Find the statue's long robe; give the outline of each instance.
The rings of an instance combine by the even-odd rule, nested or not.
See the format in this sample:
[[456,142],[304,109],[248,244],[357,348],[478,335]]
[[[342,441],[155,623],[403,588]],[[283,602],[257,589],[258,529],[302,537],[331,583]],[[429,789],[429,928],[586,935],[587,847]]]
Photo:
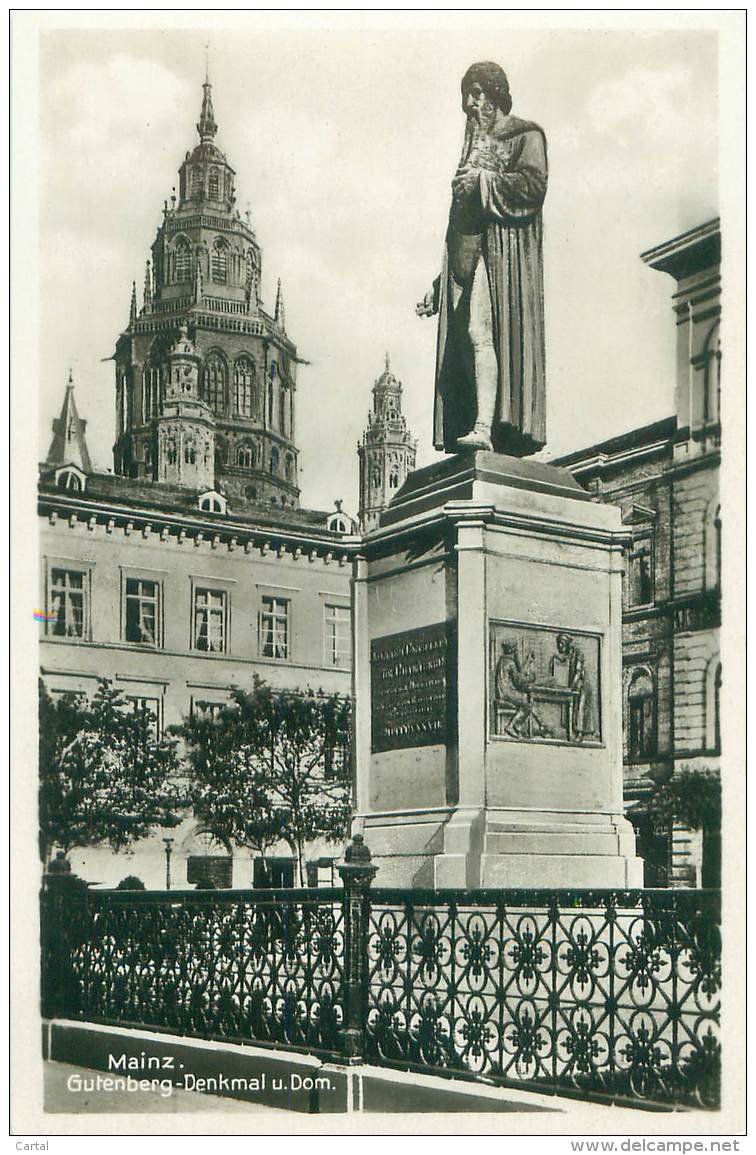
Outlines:
[[434,443],[436,448],[456,453],[456,438],[470,431],[476,419],[476,398],[469,330],[472,278],[461,277],[450,254],[460,240],[479,245],[479,260],[484,262],[492,313],[494,343],[498,364],[498,386],[492,433],[495,450],[521,456],[539,450],[546,440],[542,227],[541,210],[547,187],[547,154],[544,133],[537,125],[509,116],[501,118],[487,153],[490,168],[482,168],[471,201],[461,210],[453,204],[447,232],[444,264],[438,287],[439,320],[434,417]]

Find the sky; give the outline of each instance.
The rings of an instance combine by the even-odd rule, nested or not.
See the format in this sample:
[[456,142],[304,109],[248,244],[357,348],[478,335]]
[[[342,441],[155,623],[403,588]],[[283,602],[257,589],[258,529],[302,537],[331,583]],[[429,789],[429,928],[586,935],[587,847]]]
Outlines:
[[298,372],[297,417],[302,505],[331,509],[336,497],[357,512],[357,446],[386,353],[404,386],[404,412],[418,443],[418,465],[435,459],[431,439],[436,320],[416,318],[414,308],[440,270],[450,190],[465,131],[458,82],[471,62],[497,60],[508,72],[516,115],[542,124],[548,140],[550,181],[543,213],[548,427],[547,457],[565,453],[673,413],[674,384],[673,280],[644,266],[639,253],[718,215],[717,34],[703,30],[522,29],[500,18],[475,29],[288,29],[73,29],[40,33],[40,451],[45,456],[70,366],[93,460],[99,468],[112,468],[115,340],[127,323],[132,280],[141,294],[145,261],[184,155],[195,143],[207,43],[219,144],[236,172],[237,205],[249,213],[263,252],[262,305],[272,311],[277,277],[282,278],[288,332],[307,362]]

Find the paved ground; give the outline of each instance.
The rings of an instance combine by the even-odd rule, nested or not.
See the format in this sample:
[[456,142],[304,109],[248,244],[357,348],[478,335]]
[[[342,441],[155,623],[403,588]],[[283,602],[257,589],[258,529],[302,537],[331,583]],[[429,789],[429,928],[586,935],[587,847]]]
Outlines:
[[49,1113],[123,1113],[128,1114],[151,1113],[217,1113],[221,1114],[282,1113],[277,1109],[259,1104],[179,1089],[172,1089],[170,1095],[163,1095],[158,1091],[136,1091],[76,1090],[69,1089],[69,1078],[75,1087],[79,1078],[88,1085],[99,1076],[106,1078],[105,1073],[57,1062],[44,1062],[44,1110]]

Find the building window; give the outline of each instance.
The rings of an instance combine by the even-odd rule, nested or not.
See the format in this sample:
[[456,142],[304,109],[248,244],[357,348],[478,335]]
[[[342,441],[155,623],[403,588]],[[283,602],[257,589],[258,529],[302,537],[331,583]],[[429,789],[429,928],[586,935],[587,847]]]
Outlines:
[[208,194],[210,199],[218,200],[220,197],[220,183],[218,170],[214,168],[210,170],[208,186]]
[[183,282],[191,280],[191,254],[188,242],[184,238],[177,240],[175,248],[174,269],[176,282]]
[[251,293],[255,284],[256,276],[256,270],[254,254],[252,250],[248,250],[246,254],[245,263],[245,278],[247,290]]
[[711,503],[706,512],[706,519],[704,528],[705,542],[705,589],[710,590],[721,590],[722,556],[722,526],[721,509],[717,501]]
[[278,475],[279,470],[279,452],[277,446],[271,447],[270,464],[271,473]]
[[628,758],[637,761],[655,757],[657,750],[656,714],[654,685],[650,674],[647,670],[641,669],[634,672],[631,679],[628,694]]
[[73,491],[80,491],[84,488],[81,477],[77,473],[72,470],[63,470],[58,473],[56,480],[56,485],[60,488],[67,489]]
[[287,659],[289,655],[289,601],[275,596],[262,596],[262,610],[260,616],[260,633],[259,640],[261,656],[279,659]]
[[50,635],[84,639],[85,635],[87,606],[86,587],[88,576],[86,572],[54,567],[51,571],[50,590],[50,612],[52,616],[48,623],[47,631]]
[[225,241],[221,238],[218,238],[213,245],[211,266],[212,274],[212,278],[215,282],[226,284],[228,275],[228,248]]
[[349,770],[349,762],[350,754],[348,745],[342,742],[332,745],[326,746],[324,756],[324,777],[330,780],[343,777],[344,773]]
[[393,489],[398,488],[399,482],[399,469],[397,465],[393,465],[390,472],[389,479],[389,487]]
[[344,668],[350,666],[351,648],[351,615],[349,607],[334,605],[326,605],[324,609],[325,617],[325,660],[327,665]]
[[193,699],[191,706],[191,711],[192,715],[214,719],[218,718],[221,713],[229,703],[204,700],[199,700]]
[[190,440],[185,442],[184,449],[184,459],[186,464],[195,464],[196,460],[196,453],[193,441]]
[[286,421],[287,399],[287,391],[282,387],[279,393],[279,428],[282,435],[286,435]]
[[158,739],[161,731],[160,724],[160,701],[156,698],[136,696],[127,696],[127,700],[131,705],[133,712],[146,711],[150,716],[150,728],[153,738]]
[[226,591],[198,588],[194,592],[193,648],[198,651],[207,652],[222,653],[226,651]]
[[127,578],[125,585],[125,641],[154,646],[158,645],[159,611],[159,585],[157,581],[138,578]]
[[654,599],[653,558],[651,541],[646,538],[635,543],[633,550],[630,556],[629,589],[629,604],[633,606],[650,605]]
[[192,193],[195,199],[202,197],[204,192],[204,174],[202,168],[194,168],[192,175]]
[[256,446],[245,444],[238,447],[236,456],[238,465],[243,468],[255,468],[257,457],[257,450]]
[[717,655],[709,663],[705,677],[706,740],[706,748],[710,753],[721,754],[721,706],[722,666]]
[[159,416],[160,408],[160,368],[149,363],[145,368],[143,376],[144,382],[143,416],[145,421]]
[[241,357],[235,362],[234,369],[235,404],[236,412],[241,416],[246,417],[257,416],[258,403],[255,394],[255,370],[254,363],[247,357]]
[[213,412],[221,415],[225,413],[226,403],[226,376],[225,365],[219,356],[211,355],[206,360],[204,370],[205,400]]

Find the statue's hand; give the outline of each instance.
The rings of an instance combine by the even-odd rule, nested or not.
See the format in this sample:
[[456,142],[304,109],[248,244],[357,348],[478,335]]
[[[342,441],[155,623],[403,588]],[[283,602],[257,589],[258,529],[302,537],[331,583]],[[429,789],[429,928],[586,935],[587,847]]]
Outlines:
[[434,315],[438,310],[437,299],[437,295],[434,289],[431,289],[425,296],[422,301],[417,303],[416,308],[416,314],[421,317]]
[[479,168],[462,166],[458,171],[453,179],[451,184],[453,196],[455,200],[459,200],[467,196],[475,189],[478,184],[479,178]]

